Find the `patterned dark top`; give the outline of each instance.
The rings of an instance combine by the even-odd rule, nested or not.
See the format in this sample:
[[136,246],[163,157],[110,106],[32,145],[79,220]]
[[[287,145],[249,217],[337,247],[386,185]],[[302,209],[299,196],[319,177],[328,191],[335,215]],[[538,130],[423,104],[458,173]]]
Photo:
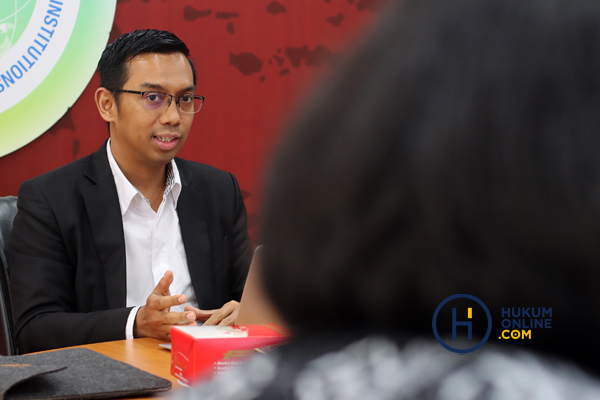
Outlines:
[[317,356],[303,344],[291,343],[266,356],[257,355],[240,367],[218,377],[206,384],[180,394],[178,400],[204,399],[225,400],[275,399],[328,400],[414,399],[425,400],[508,400],[512,399],[543,400],[600,400],[600,381],[572,365],[538,356],[525,351],[493,349],[482,349],[467,355],[460,355],[447,351],[435,342],[413,340],[401,349],[397,342],[384,336],[369,336],[323,353],[323,342],[314,341],[315,347],[321,347]]

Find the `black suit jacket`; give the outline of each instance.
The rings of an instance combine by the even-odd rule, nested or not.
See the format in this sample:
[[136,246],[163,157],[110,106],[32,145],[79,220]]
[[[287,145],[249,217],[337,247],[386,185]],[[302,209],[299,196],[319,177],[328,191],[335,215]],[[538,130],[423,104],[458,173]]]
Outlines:
[[[126,265],[124,235],[118,196],[104,145],[94,153],[58,169],[22,183],[19,190],[18,205],[9,247],[10,287],[14,311],[16,344],[21,353],[96,342],[125,339],[125,325],[131,308],[126,308]],[[246,211],[237,181],[233,175],[209,166],[175,158],[182,182],[177,211],[191,279],[200,308],[217,309],[230,300],[240,300],[253,251],[247,234]]]

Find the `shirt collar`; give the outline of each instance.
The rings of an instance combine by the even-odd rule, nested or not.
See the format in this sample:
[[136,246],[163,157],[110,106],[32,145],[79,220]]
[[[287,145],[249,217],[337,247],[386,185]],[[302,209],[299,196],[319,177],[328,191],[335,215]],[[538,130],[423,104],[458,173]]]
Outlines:
[[[168,193],[166,189],[165,190],[166,195],[170,192],[172,196],[175,208],[177,208],[178,199],[181,192],[182,185],[180,175],[176,164],[173,159],[167,166],[171,165],[167,169],[167,187],[169,187],[170,176],[172,183],[171,190],[170,188]],[[169,170],[171,170],[172,174],[169,174]]]
[[[122,172],[113,155],[111,149],[111,139],[107,140],[107,153],[109,164],[115,181],[122,217],[128,209],[134,197],[139,194],[147,203],[148,201],[141,192],[131,184]],[[166,185],[164,195],[167,196],[171,194],[175,208],[177,208],[177,204],[181,189],[181,181],[178,169],[174,160],[172,160],[166,167]]]

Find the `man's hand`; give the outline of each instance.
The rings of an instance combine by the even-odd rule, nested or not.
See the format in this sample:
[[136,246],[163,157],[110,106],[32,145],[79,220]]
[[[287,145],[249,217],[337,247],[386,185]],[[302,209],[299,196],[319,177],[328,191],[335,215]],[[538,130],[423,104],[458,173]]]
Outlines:
[[171,296],[169,289],[170,285],[173,281],[173,275],[172,271],[166,271],[165,275],[161,279],[156,287],[147,299],[146,305],[140,307],[137,313],[133,329],[134,337],[152,337],[166,340],[170,340],[170,326],[185,323],[184,325],[196,325],[196,314],[191,312],[170,312],[170,307],[183,304],[187,301],[185,295],[177,295]]
[[217,325],[226,326],[235,324],[239,310],[240,303],[236,301],[228,301],[221,309],[215,310],[202,310],[188,305],[184,308],[186,312],[193,311],[195,314],[195,320],[204,321],[204,325]]

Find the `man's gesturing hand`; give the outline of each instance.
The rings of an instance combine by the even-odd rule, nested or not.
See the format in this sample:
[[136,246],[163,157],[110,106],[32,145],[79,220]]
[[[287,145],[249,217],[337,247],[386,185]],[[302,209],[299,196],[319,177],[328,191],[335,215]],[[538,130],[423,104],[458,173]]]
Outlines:
[[204,325],[231,325],[235,324],[239,310],[240,303],[236,301],[228,301],[221,309],[213,310],[203,310],[190,306],[185,306],[185,312],[193,311],[195,314],[195,320],[204,321]]
[[170,340],[170,327],[175,324],[188,323],[185,325],[195,325],[196,314],[192,312],[170,312],[170,307],[183,304],[187,301],[185,295],[177,295],[171,296],[169,289],[170,285],[173,281],[173,275],[172,271],[167,271],[148,298],[146,304],[139,308],[135,321],[133,331],[134,337],[149,337]]

